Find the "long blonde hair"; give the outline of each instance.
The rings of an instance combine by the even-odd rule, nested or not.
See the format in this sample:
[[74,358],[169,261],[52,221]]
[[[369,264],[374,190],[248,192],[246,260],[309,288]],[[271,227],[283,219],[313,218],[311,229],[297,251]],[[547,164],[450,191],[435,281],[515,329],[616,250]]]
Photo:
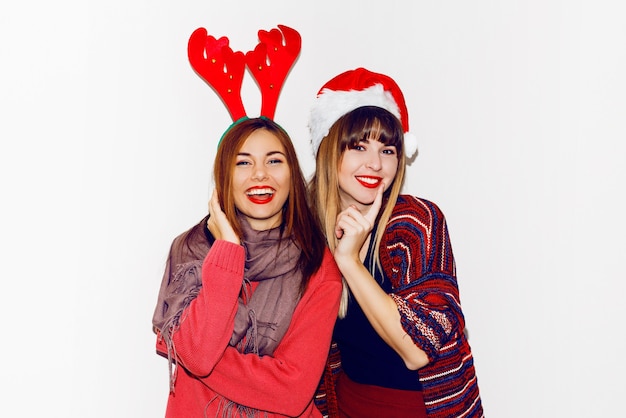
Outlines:
[[[378,227],[374,236],[374,262],[369,272],[374,276],[374,270],[380,267],[379,249],[385,229],[403,185],[406,166],[406,161],[403,143],[403,129],[399,120],[390,112],[379,107],[371,106],[366,106],[355,109],[343,116],[334,123],[327,134],[321,142],[316,157],[316,171],[309,184],[309,193],[330,249],[333,253],[338,242],[334,232],[337,216],[341,210],[341,204],[339,192],[338,172],[345,150],[355,146],[363,139],[375,140],[387,145],[395,146],[397,151],[398,168],[394,181],[384,194],[384,203],[378,218]],[[343,289],[339,313],[340,318],[345,317],[348,305],[348,292],[347,285],[344,279]]]

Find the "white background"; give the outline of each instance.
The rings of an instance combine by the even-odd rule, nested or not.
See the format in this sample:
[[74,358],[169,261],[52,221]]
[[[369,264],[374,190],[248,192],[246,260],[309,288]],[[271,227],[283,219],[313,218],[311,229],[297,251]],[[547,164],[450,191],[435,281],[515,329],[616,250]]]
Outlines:
[[[436,201],[447,216],[458,268],[459,283],[486,414],[490,417],[606,417],[623,415],[625,341],[624,205],[626,117],[626,27],[619,1],[325,1],[202,1],[118,0],[84,2],[66,1],[3,2],[0,8],[0,160],[2,249],[0,415],[4,417],[163,417],[167,394],[167,363],[155,354],[151,318],[170,241],[204,216],[211,187],[211,167],[217,140],[231,120],[214,92],[190,69],[185,48],[191,31],[202,26],[216,36],[229,36],[233,50],[249,51],[257,44],[257,31],[284,24],[299,30],[303,39],[303,50],[283,89],[275,119],[291,133],[307,176],[314,166],[307,141],[307,111],[319,87],[337,73],[360,66],[391,75],[403,89],[408,105],[412,132],[419,137],[420,156],[409,168],[406,192]],[[252,117],[260,110],[258,90],[248,73],[244,85],[244,102]]]

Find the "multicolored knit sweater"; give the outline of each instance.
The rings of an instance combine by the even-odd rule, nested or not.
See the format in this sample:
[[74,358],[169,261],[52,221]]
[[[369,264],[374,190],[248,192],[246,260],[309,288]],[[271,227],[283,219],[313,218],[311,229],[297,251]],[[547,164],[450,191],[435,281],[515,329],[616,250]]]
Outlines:
[[[406,195],[400,195],[387,227],[380,246],[380,259],[385,278],[391,281],[393,290],[390,294],[397,304],[404,330],[429,357],[429,364],[416,372],[421,383],[428,416],[434,418],[469,417],[484,417],[470,346],[464,333],[465,323],[460,303],[454,260],[444,214],[433,202]],[[341,360],[337,345],[333,344],[316,397],[316,404],[325,416],[332,418],[338,416],[334,389],[337,376],[341,371]]]

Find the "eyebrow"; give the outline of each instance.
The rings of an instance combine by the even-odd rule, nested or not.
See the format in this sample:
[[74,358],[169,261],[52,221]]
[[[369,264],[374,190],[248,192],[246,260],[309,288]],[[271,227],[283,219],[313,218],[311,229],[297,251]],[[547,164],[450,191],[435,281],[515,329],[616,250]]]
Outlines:
[[[264,156],[268,157],[277,154],[279,154],[285,157],[286,157],[285,153],[284,153],[280,151],[270,151]],[[236,155],[241,156],[250,156],[253,154],[244,152],[240,152]]]

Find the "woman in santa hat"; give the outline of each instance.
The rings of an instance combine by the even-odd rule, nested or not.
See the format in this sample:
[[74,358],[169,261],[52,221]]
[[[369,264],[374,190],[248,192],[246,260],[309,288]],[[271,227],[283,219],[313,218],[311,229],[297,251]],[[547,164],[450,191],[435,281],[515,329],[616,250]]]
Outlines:
[[460,303],[454,261],[445,218],[438,206],[428,200],[401,194],[407,158],[412,158],[417,149],[415,138],[408,131],[408,115],[402,92],[392,78],[359,67],[338,75],[320,89],[312,109],[310,121],[311,141],[316,157],[316,172],[310,183],[310,192],[330,248],[344,279],[344,290],[328,363],[317,396],[317,406],[329,417],[482,417],[483,413],[471,350],[464,331],[465,323]]

